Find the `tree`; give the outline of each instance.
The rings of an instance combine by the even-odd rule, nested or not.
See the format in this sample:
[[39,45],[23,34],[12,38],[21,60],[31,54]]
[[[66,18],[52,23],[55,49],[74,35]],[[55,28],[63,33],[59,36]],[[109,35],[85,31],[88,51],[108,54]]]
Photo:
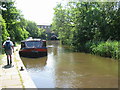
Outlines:
[[[2,38],[2,41],[1,42],[5,41],[9,35],[6,29],[6,25],[5,21],[0,14],[0,27],[1,25],[0,29],[1,27],[0,34],[1,39]],[[1,37],[1,36],[2,36],[2,37]]]
[[37,38],[41,38],[46,39],[46,35],[45,37],[46,33],[45,35],[45,30],[37,27],[37,24],[35,22],[27,20],[26,22],[27,22],[26,30],[29,32],[29,37]]
[[14,6],[14,2],[2,2],[2,9],[3,7],[2,12],[2,16],[5,21],[6,25],[6,29],[10,36],[13,41],[19,41],[25,39],[27,36],[28,38],[28,33],[25,29],[24,27],[26,26],[23,24],[24,22],[22,18],[24,17],[21,15],[19,10],[15,8],[17,7]]
[[68,36],[72,33],[70,32],[71,24],[69,16],[69,10],[67,10],[64,8],[63,7],[61,4],[59,4],[55,7],[57,8],[54,8],[55,12],[54,13],[55,17],[53,19],[52,28],[51,29],[58,34],[60,40],[62,40],[64,44],[66,43],[70,43],[68,41],[70,37]]
[[84,51],[85,45],[87,42],[94,41],[94,42],[99,41],[105,41],[109,39],[114,40],[119,40],[120,38],[118,35],[120,23],[119,24],[120,18],[119,20],[120,12],[120,11],[118,7],[117,6],[117,2],[81,2],[77,1],[79,2],[68,2],[64,7],[62,4],[58,4],[55,8],[54,11],[55,9],[54,17],[52,25],[52,30],[53,30],[58,33],[60,39],[65,45],[65,43],[72,46],[77,50],[80,51]]

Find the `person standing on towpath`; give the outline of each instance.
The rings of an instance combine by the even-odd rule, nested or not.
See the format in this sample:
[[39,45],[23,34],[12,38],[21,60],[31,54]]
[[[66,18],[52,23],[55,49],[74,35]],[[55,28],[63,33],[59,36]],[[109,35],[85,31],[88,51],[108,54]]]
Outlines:
[[14,45],[12,41],[10,41],[10,37],[7,37],[7,40],[4,42],[2,47],[4,48],[7,58],[7,66],[10,66],[8,65],[12,66],[12,54],[14,51]]

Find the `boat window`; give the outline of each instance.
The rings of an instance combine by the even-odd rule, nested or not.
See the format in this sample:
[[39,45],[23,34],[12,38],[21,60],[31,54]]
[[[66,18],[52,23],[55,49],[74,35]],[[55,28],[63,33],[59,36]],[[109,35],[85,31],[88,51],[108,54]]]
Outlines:
[[45,47],[46,47],[46,42],[44,41],[42,46]]
[[42,42],[40,41],[30,41],[26,42],[26,47],[29,48],[37,48],[42,47]]

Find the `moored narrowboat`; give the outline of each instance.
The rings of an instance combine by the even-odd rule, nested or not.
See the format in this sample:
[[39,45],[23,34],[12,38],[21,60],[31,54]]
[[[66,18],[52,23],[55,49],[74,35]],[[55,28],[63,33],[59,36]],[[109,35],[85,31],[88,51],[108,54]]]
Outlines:
[[19,52],[19,55],[22,57],[37,58],[47,56],[47,49],[46,44],[46,40],[36,39],[26,39],[28,40],[21,41],[21,48]]

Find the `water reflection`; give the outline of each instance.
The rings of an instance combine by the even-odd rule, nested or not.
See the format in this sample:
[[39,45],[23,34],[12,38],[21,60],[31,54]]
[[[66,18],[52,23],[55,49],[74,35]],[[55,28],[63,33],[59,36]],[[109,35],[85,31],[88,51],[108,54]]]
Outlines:
[[36,84],[37,88],[53,88],[55,87],[54,78],[52,77],[55,77],[54,74],[55,76],[54,71],[54,66],[53,68],[54,64],[54,56],[53,58],[54,54],[52,53],[53,51],[52,49],[51,52],[47,52],[50,54],[46,57],[39,58],[35,59],[37,58],[33,59],[34,58],[30,59],[32,58],[25,58],[21,57],[22,60],[24,64],[27,69],[27,70],[30,74],[31,77],[35,84]]
[[48,56],[43,58],[37,59],[32,59],[22,58],[23,61],[25,65],[33,80],[38,88],[56,88],[54,87],[61,88],[117,88],[118,86],[118,62],[115,60],[109,58],[105,58],[89,54],[72,52],[68,51],[65,47],[61,47],[59,42],[52,41],[51,43],[50,40],[47,44],[48,50]]
[[37,58],[27,58],[21,57],[21,58],[23,62],[24,64],[25,62],[25,67],[27,67],[29,69],[34,69],[32,68],[36,69],[43,70],[45,66],[47,63],[47,57]]

